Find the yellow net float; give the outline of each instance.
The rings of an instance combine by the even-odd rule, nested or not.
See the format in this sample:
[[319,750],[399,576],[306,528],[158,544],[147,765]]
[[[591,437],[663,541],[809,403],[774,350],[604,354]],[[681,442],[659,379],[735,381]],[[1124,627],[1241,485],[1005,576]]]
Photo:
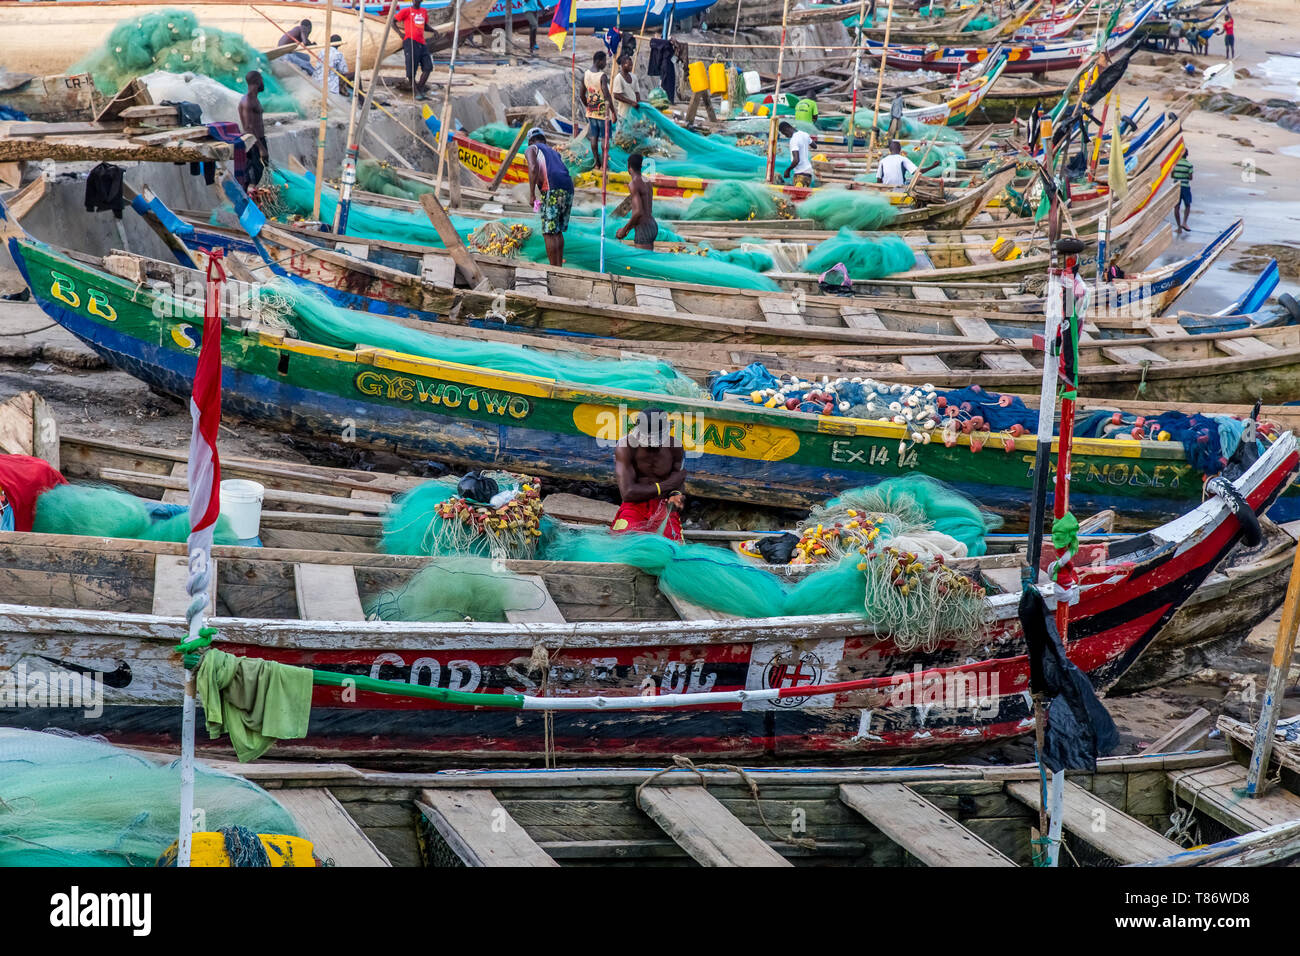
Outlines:
[[1018,258],[1023,255],[1023,250],[1012,240],[1002,237],[998,237],[993,243],[990,251],[994,257],[1000,261],[1010,261]]
[[[271,867],[314,867],[318,865],[312,842],[299,837],[281,834],[257,834],[264,848]],[[191,867],[215,867],[230,868],[235,866],[226,849],[226,837],[222,832],[193,832],[191,840]],[[164,867],[175,866],[177,857],[177,843],[173,842],[159,859],[158,865]]]

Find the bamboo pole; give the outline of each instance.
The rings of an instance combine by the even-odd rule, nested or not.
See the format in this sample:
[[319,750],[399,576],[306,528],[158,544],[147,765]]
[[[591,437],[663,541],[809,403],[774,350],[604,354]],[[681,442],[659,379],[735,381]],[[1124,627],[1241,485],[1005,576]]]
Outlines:
[[877,148],[877,132],[879,113],[889,48],[893,5],[893,0],[889,0],[883,42],[877,89],[873,109],[873,119],[870,140],[869,150],[873,155]]
[[[376,54],[366,92],[354,133],[349,136],[349,143],[344,162],[344,172],[338,207],[338,220],[336,228],[339,233],[346,234],[347,222],[350,206],[350,196],[355,177],[355,170],[359,152],[359,146],[369,114],[371,104],[386,46],[394,21],[397,5],[394,1],[390,6]],[[360,91],[360,60],[357,61],[354,76],[354,96]],[[364,18],[364,4],[360,3],[358,16]],[[351,182],[348,174],[351,169]]]
[[739,21],[741,12],[742,0],[737,0],[736,13],[733,29],[732,43],[734,44],[737,38]]
[[766,170],[768,182],[773,182],[775,178],[775,164],[777,137],[777,119],[780,89],[782,80],[784,55],[786,46],[788,19],[790,0],[784,0],[783,7],[781,37],[776,76],[769,127],[769,138],[767,148],[767,157]]
[[855,120],[860,82],[860,74],[861,52],[864,35],[864,20],[867,0],[860,0],[858,14],[858,21],[856,41],[851,109],[848,126],[848,137],[846,148],[848,154],[852,155],[855,137]]
[[352,91],[350,101],[348,128],[346,140],[348,147],[342,166],[340,189],[340,201],[336,204],[333,231],[340,234],[346,233],[346,214],[344,204],[344,197],[349,196],[356,179],[356,156],[352,148],[357,122],[357,115],[360,84],[360,70],[365,28],[365,16],[364,3],[357,1],[358,35],[353,71]]
[[324,31],[325,41],[321,57],[322,74],[321,81],[321,94],[313,200],[312,221],[320,221],[321,198],[324,176],[324,170],[329,94],[331,35],[334,0],[326,0],[326,11]]
[[1266,791],[1266,780],[1276,728],[1293,655],[1298,625],[1300,625],[1300,546],[1296,552],[1264,691],[1260,717],[1256,730],[1248,770],[1245,793],[1248,798],[1262,797]]
[[459,42],[459,30],[461,19],[462,0],[455,0],[452,35],[452,47],[449,61],[448,74],[440,118],[439,136],[441,137],[441,147],[438,154],[436,190],[440,191],[444,174],[447,173],[448,159],[448,149],[451,137],[451,99]]

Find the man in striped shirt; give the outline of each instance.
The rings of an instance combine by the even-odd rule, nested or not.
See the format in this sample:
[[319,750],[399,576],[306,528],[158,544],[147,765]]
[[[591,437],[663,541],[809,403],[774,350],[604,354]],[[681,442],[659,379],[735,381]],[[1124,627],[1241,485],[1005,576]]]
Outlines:
[[1188,219],[1192,203],[1192,196],[1191,183],[1193,176],[1193,165],[1190,160],[1188,153],[1185,148],[1183,154],[1174,167],[1171,174],[1173,181],[1178,184],[1180,191],[1178,203],[1175,208],[1175,219],[1179,230],[1188,230]]

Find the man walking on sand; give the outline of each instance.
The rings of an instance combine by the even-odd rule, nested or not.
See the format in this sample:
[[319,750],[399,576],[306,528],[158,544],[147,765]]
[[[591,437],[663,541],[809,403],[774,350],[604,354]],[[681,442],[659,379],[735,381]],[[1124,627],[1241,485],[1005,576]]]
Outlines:
[[1172,180],[1178,184],[1180,190],[1178,202],[1175,209],[1175,218],[1178,229],[1185,231],[1189,229],[1188,220],[1192,203],[1192,195],[1191,184],[1193,177],[1193,165],[1190,160],[1188,153],[1185,148],[1183,154],[1174,167],[1170,175]]
[[1235,25],[1234,20],[1230,12],[1226,16],[1223,27],[1225,43],[1225,59],[1235,59]]

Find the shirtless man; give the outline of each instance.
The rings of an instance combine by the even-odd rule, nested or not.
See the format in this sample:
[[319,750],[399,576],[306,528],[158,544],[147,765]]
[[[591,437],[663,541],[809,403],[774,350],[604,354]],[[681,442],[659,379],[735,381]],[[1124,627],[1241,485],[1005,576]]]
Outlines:
[[643,157],[639,154],[633,154],[628,157],[627,166],[629,174],[629,191],[632,201],[632,210],[628,220],[616,233],[616,239],[623,240],[629,231],[634,229],[634,246],[639,249],[653,250],[658,231],[658,226],[652,211],[653,196],[651,187],[642,176]]
[[260,155],[255,163],[250,162],[250,166],[255,166],[258,172],[255,178],[251,169],[248,176],[249,184],[256,185],[261,175],[260,170],[269,165],[269,154],[264,125],[263,108],[259,99],[259,94],[264,88],[264,81],[260,71],[248,71],[245,78],[248,92],[239,100],[238,113],[242,132],[251,135],[255,138]]
[[636,425],[619,445],[615,453],[615,472],[622,503],[611,526],[612,533],[642,532],[662,535],[672,540],[683,541],[679,512],[684,504],[684,450],[679,439],[670,434],[668,417],[662,409],[648,408],[638,413]]

